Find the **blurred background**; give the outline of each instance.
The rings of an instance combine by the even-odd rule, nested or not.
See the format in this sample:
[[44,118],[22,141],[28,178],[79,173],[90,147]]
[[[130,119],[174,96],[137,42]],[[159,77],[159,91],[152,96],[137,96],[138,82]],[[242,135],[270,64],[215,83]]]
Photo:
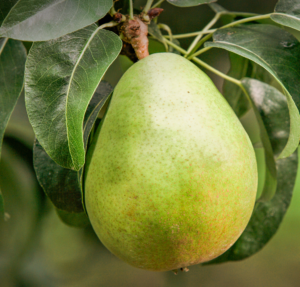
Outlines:
[[[49,287],[63,286],[112,287],[116,286],[171,287],[181,286],[190,287],[200,286],[211,287],[216,286],[269,287],[295,287],[300,286],[300,178],[299,171],[291,205],[279,230],[266,247],[254,256],[243,261],[210,266],[193,265],[188,273],[181,272],[176,276],[171,272],[160,273],[140,270],[126,264],[110,253],[99,241],[91,228],[80,229],[68,226],[60,221],[55,210],[37,183],[32,164],[32,147],[34,135],[26,115],[24,100],[24,95],[22,95],[12,116],[5,136],[0,167],[0,185],[5,201],[6,221],[0,224],[0,287],[42,286]],[[159,22],[169,25],[174,34],[199,31],[215,14],[206,5],[190,8],[180,9],[181,17],[173,16],[179,14],[179,9],[164,2],[165,13],[160,16]],[[229,0],[220,0],[217,2],[228,10],[263,14],[272,12],[277,0],[247,0],[243,1]],[[230,66],[228,55],[225,51],[214,49],[202,55],[202,59],[222,71],[226,73]],[[122,74],[131,64],[127,58],[120,56],[105,75],[105,80],[115,86]],[[254,134],[257,132],[250,113],[244,116],[243,122]],[[223,80],[209,73],[208,73],[221,91]],[[186,48],[192,38],[181,41],[182,47]],[[136,8],[143,6],[145,1],[135,1]]]

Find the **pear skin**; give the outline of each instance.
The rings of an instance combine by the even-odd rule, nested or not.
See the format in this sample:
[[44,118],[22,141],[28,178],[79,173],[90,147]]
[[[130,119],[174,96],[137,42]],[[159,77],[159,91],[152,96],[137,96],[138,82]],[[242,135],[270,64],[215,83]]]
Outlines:
[[85,200],[87,212],[94,230],[104,245],[116,256],[136,267],[149,270],[164,271],[176,269],[212,260],[230,248],[244,230],[251,216],[254,206],[257,188],[257,168],[254,150],[247,134],[234,113],[207,75],[185,58],[171,53],[158,53],[149,56],[134,64],[123,76],[116,87],[108,110],[104,120],[94,139],[93,148],[89,150],[85,182]]

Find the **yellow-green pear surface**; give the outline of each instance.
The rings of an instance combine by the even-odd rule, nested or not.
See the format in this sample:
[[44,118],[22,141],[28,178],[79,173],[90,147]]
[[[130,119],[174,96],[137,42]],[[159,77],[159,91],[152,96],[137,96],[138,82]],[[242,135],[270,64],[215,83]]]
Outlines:
[[205,73],[185,58],[171,53],[161,53],[151,55],[136,63],[124,74],[115,89],[108,111],[100,129],[98,129],[88,156],[88,164],[85,182],[85,198],[86,208],[93,227],[103,244],[114,254],[135,267],[158,271],[171,270],[211,260],[225,252],[239,237],[249,221],[254,205],[257,187],[257,170],[254,150],[248,137],[239,121],[225,100]]

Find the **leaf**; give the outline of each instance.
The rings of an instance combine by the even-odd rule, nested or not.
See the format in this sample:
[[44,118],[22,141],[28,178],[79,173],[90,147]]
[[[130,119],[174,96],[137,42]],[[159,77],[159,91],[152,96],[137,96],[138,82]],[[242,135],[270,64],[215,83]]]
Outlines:
[[[220,262],[242,260],[258,252],[272,237],[277,231],[290,203],[297,173],[298,163],[297,151],[287,158],[276,160],[277,178],[278,183],[275,195],[271,201],[256,203],[252,216],[245,230],[235,244],[221,256],[207,263],[207,264],[222,263]],[[243,84],[247,89],[256,105],[268,133],[274,153],[278,154],[285,143],[283,139],[287,140],[288,132],[288,108],[285,97],[273,88],[261,82],[251,79],[243,79]]]
[[247,90],[260,114],[269,137],[273,152],[274,156],[278,156],[283,148],[286,144],[288,140],[289,132],[289,112],[286,97],[275,88],[267,84],[257,80],[246,78],[241,81]]
[[26,51],[24,47],[21,42],[13,40],[6,38],[2,38],[4,39],[0,39],[0,156],[1,154],[1,148],[4,134],[7,124],[23,88],[23,84],[24,72],[26,57]]
[[[35,141],[34,148],[34,166],[38,180],[47,195],[55,206],[57,208],[67,212],[79,213],[84,211],[82,203],[82,170],[76,171],[64,168],[55,163],[47,154],[38,141]],[[86,150],[89,135],[99,112],[107,101],[112,91],[112,87],[106,82],[101,82],[94,95],[89,105],[86,113],[83,127],[84,131],[84,145]]]
[[298,109],[300,109],[300,94],[299,96],[300,83],[298,80],[300,77],[300,68],[299,64],[300,58],[300,43],[289,33],[275,26],[269,25],[258,24],[252,25],[242,26],[218,30],[214,34],[214,42],[209,42],[205,43],[205,47],[213,47],[222,48],[247,58],[255,62],[263,67],[275,77],[277,81],[281,84],[285,91],[290,115],[290,134],[287,144],[279,156],[280,159],[288,156],[295,151],[298,146],[300,137],[300,117]]
[[300,4],[299,0],[280,0],[277,4],[275,8],[275,12],[270,16],[272,20],[280,24],[293,28],[297,30],[300,30]]
[[[278,91],[272,87],[259,81],[247,78],[243,78],[242,83],[250,97],[250,99],[255,116],[259,127],[259,132],[262,145],[264,149],[265,165],[266,163],[265,177],[263,190],[261,196],[259,197],[259,201],[268,201],[272,199],[276,193],[277,183],[277,175],[274,154],[269,136],[274,128],[276,133],[279,127],[279,131],[283,133],[289,130],[289,113],[285,97]],[[271,129],[267,130],[266,127],[266,116],[264,116],[264,110],[267,116],[276,116],[278,111],[287,118],[284,126],[281,125],[276,129],[276,119],[271,118]],[[282,99],[282,96],[285,101],[280,101],[283,107],[279,107],[274,103],[278,99]],[[269,103],[272,107],[272,101],[275,106],[273,110],[267,107]],[[285,143],[287,142],[287,137],[286,137]],[[284,135],[288,136],[288,133]]]
[[220,5],[215,3],[210,3],[212,4],[208,4],[211,9],[217,14],[218,13],[225,13],[229,11]]
[[273,87],[280,91],[282,93],[284,93],[284,91],[282,87],[276,79],[265,69],[261,66],[253,62],[251,62],[252,69],[251,74],[251,78],[253,78],[272,86]]
[[164,43],[164,38],[160,30],[157,25],[154,21],[150,21],[152,22],[148,25],[148,33],[153,37],[163,43]]
[[216,0],[166,0],[171,4],[172,4],[176,6],[183,7],[188,7],[197,6],[202,4],[206,4],[218,1]]
[[18,0],[4,0],[0,2],[0,27],[2,23],[5,18],[8,14],[11,9],[15,4]]
[[44,41],[60,37],[61,36],[76,31],[93,23],[102,18],[109,10],[112,6],[113,2],[112,0],[87,0],[83,1],[77,0],[18,0],[16,4],[12,8],[0,27],[0,36],[27,41]]
[[88,217],[86,213],[85,212],[77,213],[72,213],[64,211],[65,210],[56,209],[56,211],[60,219],[66,224],[73,227],[84,228],[90,225],[90,222]]
[[[240,87],[233,83],[228,81],[224,81],[223,90],[223,95],[227,101],[238,117],[240,117],[251,108],[250,103],[243,92]],[[229,54],[231,66],[228,75],[234,78],[239,79],[243,78],[249,74],[249,60],[234,53]]]
[[[148,32],[152,37],[156,39],[160,42],[165,46],[165,50],[163,51],[166,51],[177,54],[181,54],[171,46],[168,47],[168,46],[165,41],[165,39],[162,34],[161,31],[157,25],[154,21],[150,21],[152,22],[148,25]],[[170,39],[171,41],[172,42],[178,46],[180,46],[180,42],[176,39]]]
[[50,157],[61,166],[78,170],[82,167],[85,161],[85,155],[82,126],[86,109],[91,98],[105,72],[118,55],[122,47],[122,42],[115,33],[105,30],[100,30],[95,24],[73,33],[51,41],[34,43],[31,49],[26,63],[25,88],[26,107],[29,118],[38,140]]

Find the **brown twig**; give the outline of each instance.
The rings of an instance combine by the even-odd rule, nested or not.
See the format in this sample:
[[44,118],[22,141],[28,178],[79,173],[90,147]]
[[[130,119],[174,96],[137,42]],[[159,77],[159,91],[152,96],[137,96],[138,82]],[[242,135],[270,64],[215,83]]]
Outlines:
[[135,52],[138,59],[142,59],[148,56],[149,55],[148,48],[148,27],[146,23],[138,16],[134,16],[134,19],[129,19],[124,22],[119,28],[120,34],[123,38],[122,40],[127,43],[131,44]]

